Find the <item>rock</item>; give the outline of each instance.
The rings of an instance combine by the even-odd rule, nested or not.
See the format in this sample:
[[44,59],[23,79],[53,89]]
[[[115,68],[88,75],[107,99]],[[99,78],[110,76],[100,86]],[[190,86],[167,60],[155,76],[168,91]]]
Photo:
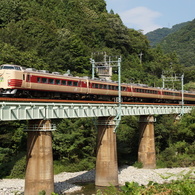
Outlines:
[[[133,181],[138,183],[141,185],[147,185],[149,181],[151,181],[159,183],[170,182],[171,180],[175,180],[183,177],[181,176],[187,174],[191,169],[193,177],[195,176],[194,172],[195,168],[176,168],[154,169],[140,169],[130,166],[125,166],[119,169],[119,177],[118,175],[120,185],[124,185],[126,181],[131,182]],[[83,171],[79,172],[71,173],[64,172],[54,176],[55,185],[55,193],[63,194],[68,193],[69,193],[81,190],[81,186],[77,186],[76,183],[81,182],[95,182],[95,170],[90,170],[92,171]],[[20,195],[24,194],[24,179],[1,179],[0,182],[0,195],[16,195],[14,194]]]

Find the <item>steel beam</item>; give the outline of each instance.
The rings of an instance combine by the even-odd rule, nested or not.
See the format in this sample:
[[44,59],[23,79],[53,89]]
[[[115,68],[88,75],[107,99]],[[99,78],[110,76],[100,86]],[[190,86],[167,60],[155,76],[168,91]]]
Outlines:
[[[41,103],[31,102],[0,102],[0,121],[22,120],[43,119],[48,119],[71,118],[94,117],[103,117],[116,116],[118,112],[118,104],[95,104],[89,103],[91,104],[73,103],[45,103],[39,102]],[[155,115],[172,114],[176,114],[185,113],[189,113],[195,106],[185,106],[175,105],[143,105],[125,104],[121,104],[121,116],[138,115]]]

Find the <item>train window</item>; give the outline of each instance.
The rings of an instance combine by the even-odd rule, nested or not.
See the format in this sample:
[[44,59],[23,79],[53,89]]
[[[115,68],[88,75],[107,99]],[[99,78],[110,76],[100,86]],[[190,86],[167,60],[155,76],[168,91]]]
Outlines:
[[15,66],[14,69],[16,70],[20,70],[22,69],[18,66]]
[[115,90],[115,86],[112,86],[112,90]]
[[60,80],[56,79],[55,82],[57,85],[60,85],[60,83],[61,85]]
[[95,84],[95,88],[99,88],[99,85],[97,84]]
[[118,90],[119,87],[117,86],[115,86],[115,90]]
[[25,75],[23,73],[23,80],[25,80]]
[[76,82],[73,82],[73,86],[78,86],[78,82],[74,81]]
[[72,81],[68,81],[68,86],[72,86]]
[[42,78],[42,83],[47,83],[48,81],[48,79],[46,78]]
[[111,90],[112,88],[111,84],[110,86],[109,84],[108,89]]
[[1,69],[14,69],[14,66],[2,66]]
[[30,75],[27,75],[27,82],[31,81],[30,80]]
[[171,92],[164,92],[165,95],[169,95],[174,96],[175,94]]
[[61,83],[62,85],[66,85],[66,80],[62,80]]
[[188,94],[184,94],[184,98],[185,97],[195,98],[195,95]]
[[40,83],[41,83],[41,78],[39,77],[37,77],[37,82]]
[[107,85],[102,86],[105,88],[103,89],[107,89]]
[[49,84],[54,84],[54,79],[49,79]]
[[104,85],[100,84],[100,89],[104,89]]

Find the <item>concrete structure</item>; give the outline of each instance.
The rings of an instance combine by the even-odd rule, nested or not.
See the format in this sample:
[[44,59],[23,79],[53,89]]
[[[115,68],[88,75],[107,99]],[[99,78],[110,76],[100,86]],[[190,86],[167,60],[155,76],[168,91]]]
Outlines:
[[48,120],[30,120],[29,123],[28,135],[27,144],[27,158],[25,182],[25,190],[24,194],[27,195],[33,195],[37,194],[38,195],[40,191],[45,191],[47,195],[51,195],[52,192],[54,192],[54,181],[53,164],[52,141],[51,126],[51,122]]
[[[117,187],[118,183],[118,170],[117,159],[116,138],[116,134],[114,133],[115,125],[114,117],[117,116],[119,107],[117,103],[110,104],[88,103],[75,103],[29,102],[0,102],[0,120],[4,121],[19,120],[29,120],[28,137],[27,164],[25,182],[25,195],[33,195],[38,193],[43,190],[49,195],[54,191],[53,159],[52,150],[52,138],[51,131],[54,130],[49,119],[69,118],[98,117],[98,141],[97,150],[96,173],[96,178],[95,182],[96,186],[108,186],[111,184]],[[195,106],[173,105],[144,105],[140,104],[136,105],[132,104],[122,104],[120,112],[121,116],[140,115],[140,141],[138,155],[138,160],[143,163],[144,168],[155,168],[156,164],[154,137],[153,114],[177,114],[190,112]]]
[[113,119],[115,118],[113,117],[99,117],[98,120],[98,132],[97,149],[96,170],[95,186],[108,186],[112,185],[114,186],[118,186],[118,169],[117,156],[116,139],[116,135],[114,132],[115,123]]
[[138,162],[140,162],[143,164],[143,168],[156,168],[156,158],[155,145],[154,126],[154,118],[153,116],[149,116],[145,115],[147,116],[140,116],[140,127],[139,125],[140,131],[140,137],[138,153]]

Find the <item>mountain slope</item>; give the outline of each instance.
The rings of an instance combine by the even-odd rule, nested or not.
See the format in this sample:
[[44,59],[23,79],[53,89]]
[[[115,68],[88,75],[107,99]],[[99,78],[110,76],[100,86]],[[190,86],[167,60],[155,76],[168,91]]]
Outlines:
[[166,53],[175,52],[179,57],[180,63],[187,67],[195,65],[195,22],[195,18],[193,21],[189,22],[184,26],[175,32],[170,34],[163,39],[161,43],[161,45],[163,49]]
[[175,32],[182,28],[182,27],[187,25],[190,22],[186,22],[178,24],[175,25],[171,28],[161,28],[153,31],[146,34],[147,37],[150,42],[150,45],[153,46],[154,46],[161,42],[164,38],[170,34]]

